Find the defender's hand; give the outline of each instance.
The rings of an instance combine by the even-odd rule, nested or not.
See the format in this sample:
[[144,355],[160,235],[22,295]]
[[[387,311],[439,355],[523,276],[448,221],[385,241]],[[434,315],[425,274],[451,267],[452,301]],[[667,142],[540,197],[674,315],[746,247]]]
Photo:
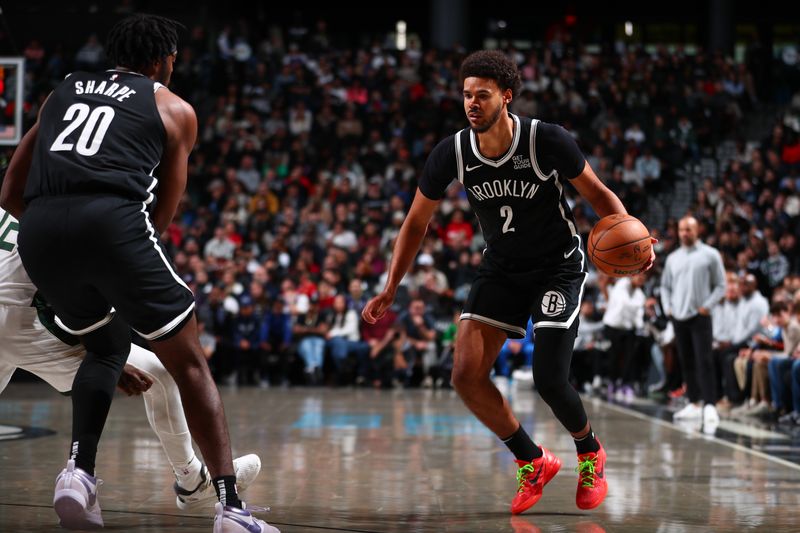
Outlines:
[[118,383],[118,387],[129,396],[139,395],[149,390],[153,383],[153,381],[149,376],[133,366],[126,364],[121,375]]
[[384,291],[379,294],[367,302],[362,312],[362,317],[367,323],[372,324],[376,323],[385,313],[387,309],[391,306],[394,300],[394,296],[391,292]]

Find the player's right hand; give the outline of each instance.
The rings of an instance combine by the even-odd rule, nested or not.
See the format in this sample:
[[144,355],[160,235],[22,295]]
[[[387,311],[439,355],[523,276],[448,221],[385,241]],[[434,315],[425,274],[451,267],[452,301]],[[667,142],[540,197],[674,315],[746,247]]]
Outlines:
[[362,311],[362,317],[367,323],[372,324],[376,323],[385,313],[387,309],[391,306],[394,300],[394,294],[384,290],[381,293],[369,300]]

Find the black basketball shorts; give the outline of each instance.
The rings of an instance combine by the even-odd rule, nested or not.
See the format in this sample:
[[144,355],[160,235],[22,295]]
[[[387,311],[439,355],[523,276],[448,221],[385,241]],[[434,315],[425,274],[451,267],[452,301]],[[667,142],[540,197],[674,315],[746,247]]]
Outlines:
[[175,272],[159,240],[143,203],[107,195],[70,195],[59,197],[44,197],[36,199],[27,207],[21,219],[18,240],[20,256],[31,279],[54,309],[58,325],[73,335],[84,335],[107,324],[116,313],[146,340],[162,340],[177,332],[190,319],[194,306],[194,298],[191,291]]
[[461,318],[479,321],[507,331],[509,338],[520,339],[525,337],[528,320],[532,316],[535,330],[543,327],[568,329],[578,317],[585,282],[587,275],[584,264],[583,253],[579,250],[561,263],[542,268],[498,259],[485,255],[464,307]]

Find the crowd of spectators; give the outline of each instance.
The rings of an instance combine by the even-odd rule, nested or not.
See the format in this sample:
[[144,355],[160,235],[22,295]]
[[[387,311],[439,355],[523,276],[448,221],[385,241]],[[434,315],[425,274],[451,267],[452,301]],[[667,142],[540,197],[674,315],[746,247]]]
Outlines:
[[[200,124],[198,143],[190,159],[188,189],[174,221],[162,237],[180,274],[196,295],[202,343],[220,382],[257,385],[355,383],[386,387],[446,384],[456,317],[480,262],[483,243],[479,226],[458,183],[453,183],[429,227],[422,250],[401,287],[395,308],[374,326],[359,320],[365,300],[383,286],[392,247],[427,156],[439,140],[466,126],[457,69],[466,52],[423,49],[414,39],[403,52],[376,42],[362,49],[337,47],[323,20],[304,32],[287,32],[275,26],[260,31],[243,23],[210,35],[205,27],[194,27],[180,46],[171,88],[195,106]],[[519,65],[523,87],[510,106],[513,112],[564,125],[575,137],[595,171],[637,217],[645,214],[652,193],[670,190],[678,170],[712,154],[722,140],[737,140],[737,153],[720,174],[704,180],[690,209],[701,222],[705,241],[721,250],[729,270],[756,275],[758,289],[768,296],[786,289],[788,275],[800,273],[800,255],[796,237],[800,212],[800,146],[796,99],[768,137],[756,143],[742,137],[744,120],[771,97],[759,94],[750,65],[701,50],[691,54],[662,46],[649,53],[639,46],[622,46],[593,53],[565,32],[528,50],[506,49]],[[657,304],[658,265],[649,275],[616,282],[593,273],[581,312],[581,331],[577,346],[577,382],[597,386],[604,379],[627,397],[667,375],[658,356],[648,381],[650,354],[669,344]],[[76,55],[32,41],[27,45],[26,118],[32,121],[49,91],[73,68],[105,68],[101,41],[92,35]],[[511,376],[515,367],[530,368],[533,348],[521,344],[507,347],[496,374]],[[569,199],[581,233],[587,235],[597,217],[574,193]],[[673,220],[656,229],[661,259],[678,244]],[[630,315],[614,295],[633,295],[642,310]],[[631,333],[652,339],[645,350],[631,351]]]

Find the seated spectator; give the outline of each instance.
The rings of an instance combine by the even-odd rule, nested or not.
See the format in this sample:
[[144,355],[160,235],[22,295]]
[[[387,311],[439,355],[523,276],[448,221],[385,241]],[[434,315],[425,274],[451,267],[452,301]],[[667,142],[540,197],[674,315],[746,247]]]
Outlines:
[[92,33],[85,43],[78,51],[75,57],[76,70],[96,71],[101,69],[105,60],[104,49],[96,34]]
[[250,295],[243,295],[239,300],[239,313],[233,320],[233,335],[235,370],[235,383],[241,385],[258,385],[266,376],[262,367],[263,361],[262,342],[262,324],[263,318],[254,311],[254,303]]
[[453,246],[456,239],[467,244],[467,248],[471,243],[474,235],[474,230],[471,224],[465,221],[464,216],[464,212],[460,209],[453,210],[453,212],[450,220],[445,228],[445,246]]
[[610,342],[609,352],[610,360],[609,364],[611,384],[610,391],[618,389],[625,400],[632,400],[634,396],[633,386],[636,380],[638,362],[635,360],[636,350],[636,330],[644,327],[644,311],[646,298],[642,289],[645,279],[643,273],[629,278],[619,278],[608,291],[608,303],[603,317],[604,335]]
[[531,383],[533,379],[534,338],[533,329],[533,323],[530,318],[527,325],[525,338],[521,339],[507,339],[502,346],[495,363],[495,377],[502,377],[506,379],[512,378]]
[[435,342],[436,336],[435,323],[432,316],[426,312],[424,301],[415,296],[410,302],[406,311],[400,314],[397,321],[400,330],[404,333],[405,339],[403,354],[405,365],[397,365],[402,367],[399,378],[404,386],[412,386],[417,385],[424,381],[424,386],[433,385],[433,378],[428,372],[436,360],[436,347]]
[[236,248],[235,243],[228,238],[226,234],[226,230],[224,226],[217,226],[214,231],[214,237],[205,244],[203,251],[205,257],[212,260],[232,260]]
[[284,386],[288,384],[290,359],[290,350],[292,338],[292,318],[283,300],[279,298],[273,301],[271,311],[262,321],[261,340],[261,348],[264,354],[265,361],[261,364],[262,376],[260,384],[263,388],[272,385],[280,385]]
[[793,425],[800,424],[800,383],[797,379],[800,375],[800,303],[793,303],[789,307],[786,303],[786,314],[790,317],[783,328],[783,336],[784,346],[781,352],[773,354],[768,363],[769,383],[770,381],[773,408],[780,416],[779,423]]
[[310,298],[308,311],[297,314],[294,318],[292,329],[292,337],[297,343],[297,351],[304,364],[304,370],[307,383],[313,385],[318,385],[322,383],[323,374],[322,374],[328,325],[328,321],[324,312],[320,312],[318,296],[314,295]]
[[446,277],[443,272],[436,268],[434,259],[432,255],[428,253],[421,253],[417,258],[416,262],[417,266],[416,272],[413,276],[413,283],[411,287],[412,290],[418,290],[423,287],[439,295],[446,293],[449,289],[449,285]]
[[768,240],[767,245],[768,255],[761,263],[760,268],[763,275],[765,277],[770,297],[774,290],[782,284],[784,279],[788,276],[790,267],[789,261],[783,254],[777,242],[773,240]]
[[376,388],[386,388],[390,387],[396,357],[402,357],[403,340],[402,334],[395,325],[397,320],[397,314],[391,309],[387,309],[384,315],[373,324],[361,321],[361,339],[369,347],[369,357],[365,364],[365,374],[366,382],[372,384]]
[[738,276],[729,270],[726,274],[726,290],[724,299],[711,310],[712,320],[712,348],[714,352],[714,358],[717,369],[718,382],[716,385],[722,397],[717,404],[718,410],[727,411],[732,407],[732,403],[741,401],[741,392],[733,371],[733,362],[738,356],[738,348],[734,345],[734,341],[738,336],[739,316],[741,312],[741,294]]
[[331,312],[328,316],[328,330],[326,334],[327,347],[332,357],[337,373],[337,382],[341,384],[349,382],[351,370],[355,364],[355,378],[357,385],[366,381],[367,361],[369,354],[369,346],[361,342],[359,328],[360,320],[358,312],[354,309],[348,308],[345,294],[337,294],[334,298]]
[[769,381],[768,364],[771,358],[777,354],[782,353],[784,349],[783,329],[788,326],[791,315],[787,304],[783,302],[778,302],[771,305],[769,319],[765,323],[761,331],[753,336],[747,348],[741,350],[739,356],[734,362],[734,366],[741,390],[745,388],[745,383],[750,382],[750,398],[741,408],[733,409],[731,414],[735,416],[752,416],[757,417],[769,415],[773,411],[771,403],[771,389]]
[[643,179],[645,189],[649,192],[653,192],[659,189],[659,181],[661,177],[661,164],[659,160],[653,156],[651,148],[646,147],[641,156],[637,158],[635,166],[636,170]]
[[753,336],[761,329],[761,325],[764,319],[768,316],[769,310],[769,303],[765,297],[757,290],[757,282],[756,277],[752,274],[748,273],[741,280],[740,291],[741,289],[741,309],[739,313],[739,321],[736,330],[737,333],[733,341],[733,345],[739,347],[744,347]]
[[577,384],[581,384],[584,392],[599,392],[607,373],[603,368],[604,364],[608,357],[608,343],[603,335],[604,323],[596,316],[594,303],[586,298],[581,304],[578,330],[574,344],[572,369],[573,381]]
[[681,388],[682,380],[675,342],[675,334],[672,322],[665,315],[657,298],[651,297],[646,300],[645,307],[645,328],[653,340],[650,353],[651,360],[656,377],[654,382],[649,385],[647,390],[649,394],[658,395]]

